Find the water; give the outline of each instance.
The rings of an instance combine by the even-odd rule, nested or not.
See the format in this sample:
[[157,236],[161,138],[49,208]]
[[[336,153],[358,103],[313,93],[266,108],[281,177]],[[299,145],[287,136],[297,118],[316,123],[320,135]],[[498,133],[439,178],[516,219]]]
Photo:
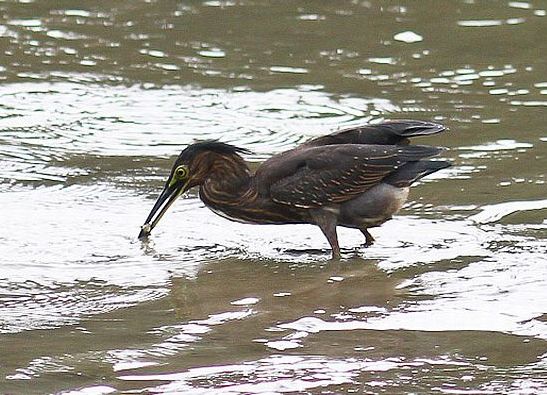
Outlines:
[[[329,2],[281,1],[125,2],[84,2],[0,1],[0,268],[0,392],[33,394],[182,393],[348,393],[535,394],[547,392],[546,132],[545,3],[492,1],[487,7],[473,1]],[[328,131],[387,118],[411,118],[440,121],[451,129],[447,134],[421,139],[422,143],[446,146],[455,166],[430,176],[414,188],[402,213],[372,233],[378,242],[366,250],[359,232],[341,228],[342,261],[329,261],[329,247],[318,229],[310,226],[253,226],[228,222],[206,209],[193,192],[173,206],[147,243],[135,240],[177,152],[196,139],[216,138],[248,148],[251,167],[273,154]]]

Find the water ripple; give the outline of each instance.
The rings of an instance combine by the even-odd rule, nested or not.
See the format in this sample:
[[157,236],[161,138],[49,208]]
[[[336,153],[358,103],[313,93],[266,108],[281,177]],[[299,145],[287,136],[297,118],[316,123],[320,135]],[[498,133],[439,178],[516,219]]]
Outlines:
[[[18,155],[44,160],[78,154],[123,155],[147,155],[162,156],[174,154],[173,147],[181,147],[197,139],[215,138],[221,134],[224,141],[240,144],[244,142],[251,149],[262,155],[287,149],[303,139],[327,131],[330,125],[341,127],[357,120],[363,121],[366,113],[372,110],[383,112],[390,104],[386,101],[356,99],[337,101],[320,91],[306,89],[281,89],[263,93],[247,92],[229,92],[218,90],[195,90],[188,88],[166,87],[162,89],[143,89],[137,86],[129,87],[84,86],[64,83],[52,84],[28,84],[4,85],[0,90],[0,98],[9,98],[10,107],[0,108],[0,126],[5,150],[17,150]],[[275,134],[270,128],[274,122],[276,126]],[[238,125],[229,128],[225,125]]]

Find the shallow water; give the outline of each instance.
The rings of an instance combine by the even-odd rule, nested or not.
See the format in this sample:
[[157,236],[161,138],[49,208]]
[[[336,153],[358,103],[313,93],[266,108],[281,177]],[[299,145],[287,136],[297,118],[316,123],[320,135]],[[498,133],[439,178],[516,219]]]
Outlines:
[[[0,393],[106,394],[111,393],[357,393],[536,394],[547,392],[547,221],[545,108],[547,104],[545,3],[491,1],[488,6],[472,1],[333,2],[277,1],[130,2],[108,2],[0,1],[0,293]],[[318,229],[310,226],[253,226],[229,222],[206,209],[193,191],[172,208],[146,243],[135,239],[178,152],[195,139],[215,138],[251,149],[247,158],[253,168],[264,158],[331,130],[387,118],[414,118],[442,122],[451,132],[419,141],[449,148],[443,155],[455,164],[413,187],[408,203],[396,218],[372,232],[378,242],[365,250],[360,232],[340,229],[343,261],[329,261],[329,247]]]

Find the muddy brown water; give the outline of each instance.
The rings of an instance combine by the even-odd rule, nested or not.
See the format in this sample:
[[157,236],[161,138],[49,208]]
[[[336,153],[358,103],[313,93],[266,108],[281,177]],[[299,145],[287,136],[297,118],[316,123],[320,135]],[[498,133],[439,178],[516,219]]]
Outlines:
[[[156,393],[201,394],[348,393],[547,394],[547,205],[546,168],[547,44],[546,3],[539,1],[222,1],[0,1],[0,394],[61,394]],[[343,127],[390,118],[411,118],[437,121],[451,128],[447,134],[421,139],[421,143],[445,146],[454,166],[429,177],[413,188],[407,205],[393,220],[373,231],[378,243],[365,250],[360,232],[340,230],[344,259],[330,262],[328,246],[319,230],[310,226],[252,226],[229,222],[206,209],[193,192],[173,206],[147,243],[136,241],[137,231],[148,213],[179,150],[196,139],[213,138],[242,146],[254,152],[246,157],[253,167],[265,158],[315,136]]]

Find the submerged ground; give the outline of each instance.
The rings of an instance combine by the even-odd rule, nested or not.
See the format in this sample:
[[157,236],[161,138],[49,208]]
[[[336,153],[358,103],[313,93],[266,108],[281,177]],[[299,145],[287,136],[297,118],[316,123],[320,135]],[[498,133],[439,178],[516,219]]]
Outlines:
[[[318,2],[292,1],[86,2],[0,1],[0,393],[106,394],[111,393],[358,393],[535,394],[547,392],[546,130],[545,4],[541,2],[407,1]],[[442,122],[452,131],[419,141],[450,148],[443,154],[455,164],[417,184],[401,214],[373,233],[378,243],[364,250],[359,231],[341,230],[344,261],[329,261],[329,247],[318,229],[310,226],[252,226],[228,222],[207,210],[194,192],[178,202],[146,243],[135,239],[179,150],[196,139],[214,138],[250,149],[250,165],[321,133],[386,118],[412,118]]]

